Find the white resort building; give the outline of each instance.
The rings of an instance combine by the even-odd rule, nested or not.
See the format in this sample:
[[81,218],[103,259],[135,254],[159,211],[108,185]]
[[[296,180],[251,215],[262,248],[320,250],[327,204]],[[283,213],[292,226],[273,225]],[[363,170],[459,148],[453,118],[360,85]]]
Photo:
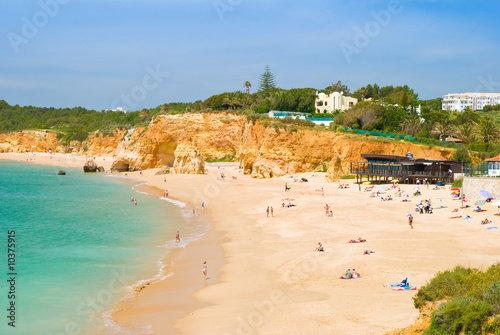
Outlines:
[[500,176],[500,154],[499,156],[484,160],[487,162],[487,175],[490,176]]
[[500,104],[500,93],[456,93],[444,95],[444,98],[442,102],[442,109],[445,110],[462,112],[466,107],[470,107],[474,111],[482,110],[486,105],[496,105]]
[[317,93],[317,97],[315,103],[316,113],[332,113],[337,110],[343,111],[347,110],[358,102],[357,98],[348,97],[343,95],[343,92],[334,92],[330,94],[321,93]]

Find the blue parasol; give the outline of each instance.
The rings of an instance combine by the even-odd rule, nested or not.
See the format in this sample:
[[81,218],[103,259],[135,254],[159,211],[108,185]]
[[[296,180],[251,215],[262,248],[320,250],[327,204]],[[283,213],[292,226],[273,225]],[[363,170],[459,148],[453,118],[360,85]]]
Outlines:
[[478,193],[482,196],[486,198],[492,198],[492,197],[491,193],[485,190],[482,190]]

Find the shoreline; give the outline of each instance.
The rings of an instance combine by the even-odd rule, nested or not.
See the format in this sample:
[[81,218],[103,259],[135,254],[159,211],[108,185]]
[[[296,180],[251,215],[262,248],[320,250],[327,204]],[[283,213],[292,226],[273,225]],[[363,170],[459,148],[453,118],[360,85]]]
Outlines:
[[[459,209],[458,215],[472,215],[471,220],[449,219],[455,214],[450,211],[460,205],[451,199],[449,187],[436,190],[422,187],[422,196],[411,197],[415,185],[399,185],[408,197],[396,198],[392,189],[383,192],[382,196],[393,195],[395,201],[383,201],[358,188],[352,181],[342,181],[352,187],[340,190],[337,183],[326,183],[324,173],[301,173],[294,177],[308,179],[307,183],[296,183],[288,176],[269,179],[253,179],[230,166],[219,169],[212,166],[205,175],[154,175],[155,170],[127,173],[128,177],[145,179],[148,185],[169,189],[170,196],[194,206],[204,200],[214,235],[204,236],[183,250],[176,265],[184,271],[147,287],[137,297],[132,307],[126,311],[129,322],[138,327],[150,326],[154,334],[163,334],[173,321],[173,332],[185,334],[215,334],[270,333],[302,334],[311,331],[320,334],[347,332],[355,334],[382,334],[394,328],[402,328],[413,323],[419,315],[411,298],[418,291],[396,292],[382,286],[386,283],[398,282],[407,277],[411,284],[420,288],[439,271],[450,270],[458,265],[485,268],[499,261],[498,232],[479,225],[484,213],[472,213],[471,208]],[[435,209],[433,215],[414,213],[415,204],[425,199],[431,199]],[[348,268],[356,268],[362,275],[362,279],[346,281],[338,278]],[[208,260],[209,278],[217,267],[217,282],[210,277],[204,287],[201,275],[201,263]],[[174,321],[165,317],[166,312],[182,308],[186,313]],[[181,283],[193,290],[176,296],[171,293]],[[406,216],[408,210],[414,214],[414,229],[410,229]],[[367,243],[350,244],[346,241],[360,237],[367,238]],[[324,203],[330,204],[334,217],[325,216]],[[318,242],[323,242],[325,253],[313,252]],[[266,217],[266,206],[274,206],[274,217]],[[189,294],[194,304],[177,306],[188,298],[183,294]],[[487,214],[493,215],[498,209],[486,204]],[[371,255],[362,255],[365,249],[376,251]],[[500,225],[500,218],[492,216],[495,225]],[[166,286],[167,281],[175,276],[177,281]],[[228,177],[224,180],[218,178],[222,171]],[[294,203],[294,207],[282,207],[283,203]],[[291,189],[285,193],[285,182]],[[210,247],[220,250],[217,255]],[[215,264],[218,256],[222,263]],[[206,259],[213,254],[213,261]]]
[[[101,312],[101,318],[106,326],[101,334],[114,333],[118,330],[137,332],[147,328],[147,326],[134,326],[126,323],[133,322],[136,311],[131,308],[136,302],[139,295],[144,296],[145,290],[154,285],[158,285],[166,295],[175,296],[176,305],[166,306],[168,317],[163,314],[161,324],[162,330],[168,324],[169,334],[179,333],[173,328],[174,321],[191,312],[208,305],[195,300],[192,296],[201,286],[192,282],[187,282],[178,278],[183,274],[194,275],[187,266],[182,266],[182,262],[190,264],[189,257],[195,250],[211,248],[209,259],[211,264],[208,278],[213,285],[219,281],[219,274],[217,270],[223,263],[222,251],[216,242],[221,238],[219,233],[213,230],[209,210],[203,217],[204,223],[199,224],[207,227],[200,237],[188,242],[186,246],[179,248],[173,248],[159,260],[163,263],[163,267],[159,269],[154,277],[142,279],[124,288],[127,292],[115,304],[112,308]],[[83,169],[87,157],[69,154],[29,153],[1,153],[0,160],[14,161],[22,163],[58,167],[79,168]],[[140,172],[126,172],[124,173],[112,173],[117,177],[125,179],[132,183],[134,192],[142,192],[168,202],[175,207],[178,214],[182,204],[190,208],[190,202],[169,197],[167,201],[163,196],[163,192],[159,185],[151,185]],[[96,156],[96,163],[103,165],[106,171],[110,170],[113,158],[109,156]],[[95,334],[95,330],[90,330],[84,333]],[[158,175],[157,179],[162,179],[166,175]],[[147,170],[148,175],[157,169]],[[201,278],[200,271],[195,278]],[[169,241],[167,235],[165,242]],[[191,222],[190,218],[185,222]]]
[[[159,328],[163,331],[168,328],[169,334],[179,334],[172,326],[176,320],[197,309],[207,306],[207,304],[199,302],[191,296],[197,291],[208,284],[200,285],[201,271],[194,271],[202,266],[196,266],[192,258],[198,251],[203,250],[212,265],[207,279],[213,284],[218,282],[219,276],[217,268],[223,264],[221,252],[217,242],[220,238],[220,234],[212,229],[210,214],[199,213],[198,219],[202,220],[207,229],[202,235],[181,248],[171,249],[170,254],[163,257],[162,262],[168,259],[169,265],[165,264],[165,275],[161,278],[154,278],[142,280],[134,285],[134,292],[132,296],[118,302],[109,315],[108,320],[120,329],[122,328],[133,332],[142,329],[147,329],[157,333]],[[163,191],[156,185],[150,185],[147,179],[142,191],[152,196],[158,197],[178,207],[179,203],[185,203],[187,207],[192,207],[189,203],[169,197],[167,201],[162,195]],[[119,173],[126,178],[132,179],[145,177],[138,172]],[[161,312],[161,318],[148,318],[151,314],[155,315]],[[142,172],[149,174],[159,169],[150,169]],[[187,218],[186,223],[191,223],[192,218]],[[159,180],[166,175],[158,175]],[[154,294],[149,293],[154,286]],[[184,239],[181,231],[181,241]],[[191,277],[191,281],[184,279]]]

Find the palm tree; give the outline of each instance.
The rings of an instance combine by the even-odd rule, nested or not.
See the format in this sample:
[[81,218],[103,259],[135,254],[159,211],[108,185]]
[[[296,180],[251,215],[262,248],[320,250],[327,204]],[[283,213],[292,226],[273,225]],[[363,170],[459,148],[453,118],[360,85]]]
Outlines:
[[400,125],[400,130],[404,133],[411,134],[409,135],[416,136],[422,128],[422,124],[419,116],[415,113],[416,114],[409,114]]
[[446,118],[441,120],[434,123],[434,127],[431,131],[432,134],[436,135],[440,141],[443,136],[450,135],[454,130],[454,126],[448,118]]
[[470,123],[464,123],[457,127],[455,134],[458,138],[466,144],[471,144],[469,143],[475,142],[474,141],[476,137],[476,130],[474,126]]
[[244,87],[246,88],[246,93],[249,94],[249,90],[252,85],[251,84],[249,81],[247,81],[244,83]]
[[484,142],[493,142],[498,140],[500,135],[500,130],[493,120],[488,118],[485,118],[476,123],[475,123],[478,135]]

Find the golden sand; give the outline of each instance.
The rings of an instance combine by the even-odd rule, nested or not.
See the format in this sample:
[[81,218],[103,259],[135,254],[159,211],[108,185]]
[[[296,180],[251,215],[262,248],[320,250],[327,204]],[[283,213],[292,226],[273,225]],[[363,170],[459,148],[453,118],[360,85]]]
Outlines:
[[[184,249],[172,268],[174,275],[142,290],[132,305],[114,316],[120,324],[130,327],[149,326],[154,334],[307,334],[337,334],[343,332],[354,334],[382,334],[390,329],[408,326],[417,318],[418,312],[413,306],[412,297],[417,291],[393,291],[382,284],[398,282],[407,277],[412,285],[421,287],[439,271],[451,269],[457,265],[486,268],[500,259],[499,230],[486,230],[491,226],[500,226],[500,217],[494,215],[498,207],[487,204],[483,213],[473,213],[471,208],[459,209],[458,213],[451,213],[452,209],[460,207],[460,202],[451,199],[449,186],[438,190],[421,186],[421,196],[405,198],[408,202],[394,196],[395,190],[386,191],[382,196],[393,195],[395,201],[382,201],[354,185],[340,190],[337,183],[326,183],[323,173],[304,173],[296,176],[308,178],[308,183],[294,182],[290,176],[270,179],[253,179],[240,173],[237,167],[228,166],[223,168],[209,167],[206,175],[154,175],[156,169],[144,171],[140,177],[147,180],[148,185],[169,190],[170,197],[200,208],[202,200],[212,223],[211,232]],[[414,206],[423,199],[430,199],[434,206],[434,214],[414,213]],[[338,279],[349,268],[355,268],[363,277],[355,280]],[[83,166],[84,158],[68,158],[65,166]],[[201,274],[202,262],[207,260],[209,277],[205,282]],[[37,155],[37,164],[53,164],[55,160]],[[486,226],[479,223],[487,214],[496,223]],[[346,241],[360,237],[367,239],[366,243],[350,244]],[[415,185],[400,185],[405,194],[411,194]],[[330,204],[334,217],[325,216],[324,204]],[[413,229],[408,225],[407,214],[409,210],[414,214]],[[326,252],[314,252],[318,242],[322,242]],[[471,215],[472,219],[448,219],[456,215]],[[267,206],[273,206],[274,217],[266,217]],[[363,255],[365,249],[374,250],[375,254]],[[0,158],[17,159],[3,153]],[[292,188],[285,193],[285,182]],[[297,205],[283,208],[282,203]],[[225,173],[226,179],[220,179],[220,173]],[[138,171],[127,175],[137,177]],[[445,196],[441,202],[437,196]]]

